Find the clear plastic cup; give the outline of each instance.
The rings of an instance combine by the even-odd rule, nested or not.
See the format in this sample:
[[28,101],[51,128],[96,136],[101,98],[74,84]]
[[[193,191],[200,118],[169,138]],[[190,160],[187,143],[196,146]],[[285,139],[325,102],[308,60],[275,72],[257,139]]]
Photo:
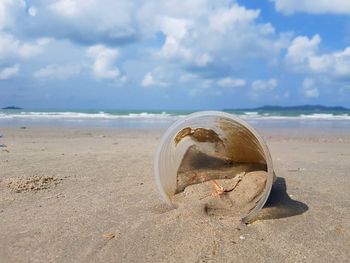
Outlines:
[[[265,185],[255,206],[246,214],[242,215],[242,221],[247,224],[253,220],[264,205],[270,193],[274,179],[274,175],[272,161],[267,145],[261,136],[246,122],[234,115],[217,111],[204,111],[191,114],[186,117],[175,122],[166,132],[162,138],[155,157],[155,163],[154,165],[156,182],[161,195],[164,200],[169,206],[176,207],[174,196],[186,186],[179,186],[178,171],[186,153],[190,147],[196,147],[201,151],[209,151],[213,153],[221,152],[225,159],[229,159],[233,163],[239,163],[243,173],[246,166],[252,163],[264,166],[267,176]],[[209,173],[215,175],[215,170]],[[210,179],[221,179],[219,178],[207,178]],[[202,181],[195,183],[203,183],[203,179]]]

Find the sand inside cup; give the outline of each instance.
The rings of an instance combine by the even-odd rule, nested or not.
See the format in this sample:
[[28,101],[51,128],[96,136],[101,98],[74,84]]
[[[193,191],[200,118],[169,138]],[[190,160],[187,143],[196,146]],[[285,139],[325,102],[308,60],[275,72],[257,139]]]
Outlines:
[[187,127],[178,132],[174,140],[176,147],[181,146],[181,142],[187,140],[191,140],[192,144],[185,152],[177,171],[177,184],[173,201],[179,205],[187,205],[192,204],[201,206],[207,214],[213,216],[229,216],[241,218],[248,214],[256,205],[261,198],[267,181],[267,167],[263,152],[257,140],[248,130],[243,127],[238,127],[231,123],[227,122],[220,122],[216,131],[205,128],[195,128]]

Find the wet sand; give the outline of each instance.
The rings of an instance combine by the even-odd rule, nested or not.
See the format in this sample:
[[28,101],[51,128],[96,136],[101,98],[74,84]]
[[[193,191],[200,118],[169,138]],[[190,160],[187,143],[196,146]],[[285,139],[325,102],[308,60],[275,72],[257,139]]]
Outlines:
[[48,128],[30,127],[24,129],[14,128],[0,128],[0,159],[0,262],[330,262],[347,262],[350,256],[350,133],[333,134],[315,130],[304,133],[302,129],[262,130],[271,151],[277,179],[267,204],[259,215],[259,219],[250,225],[236,224],[228,216],[212,217],[193,206],[169,210],[160,199],[153,176],[153,157],[163,131],[91,128],[63,127]]

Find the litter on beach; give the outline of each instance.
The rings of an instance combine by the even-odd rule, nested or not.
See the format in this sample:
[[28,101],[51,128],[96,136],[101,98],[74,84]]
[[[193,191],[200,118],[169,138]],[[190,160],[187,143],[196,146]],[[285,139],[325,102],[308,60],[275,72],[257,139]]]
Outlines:
[[202,206],[205,212],[211,216],[226,216],[239,217],[245,223],[251,222],[265,203],[269,195],[274,179],[272,163],[269,151],[266,144],[260,135],[247,123],[235,116],[227,113],[211,111],[196,113],[178,121],[170,127],[163,137],[156,155],[155,166],[155,174],[159,190],[165,202],[170,206],[174,207],[190,204]]

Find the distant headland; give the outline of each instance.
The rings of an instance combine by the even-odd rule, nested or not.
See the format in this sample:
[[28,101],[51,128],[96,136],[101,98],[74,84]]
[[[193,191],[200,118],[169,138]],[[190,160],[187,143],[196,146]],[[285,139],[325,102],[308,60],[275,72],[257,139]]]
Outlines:
[[23,108],[15,106],[8,106],[6,107],[1,108],[4,110],[19,110],[23,109]]
[[340,106],[333,106],[313,105],[309,105],[289,106],[280,106],[267,105],[259,107],[253,108],[228,109],[224,109],[224,111],[280,111],[299,111],[318,112],[322,112],[326,111],[327,112],[331,111],[338,112],[346,112],[350,111],[350,109]]

